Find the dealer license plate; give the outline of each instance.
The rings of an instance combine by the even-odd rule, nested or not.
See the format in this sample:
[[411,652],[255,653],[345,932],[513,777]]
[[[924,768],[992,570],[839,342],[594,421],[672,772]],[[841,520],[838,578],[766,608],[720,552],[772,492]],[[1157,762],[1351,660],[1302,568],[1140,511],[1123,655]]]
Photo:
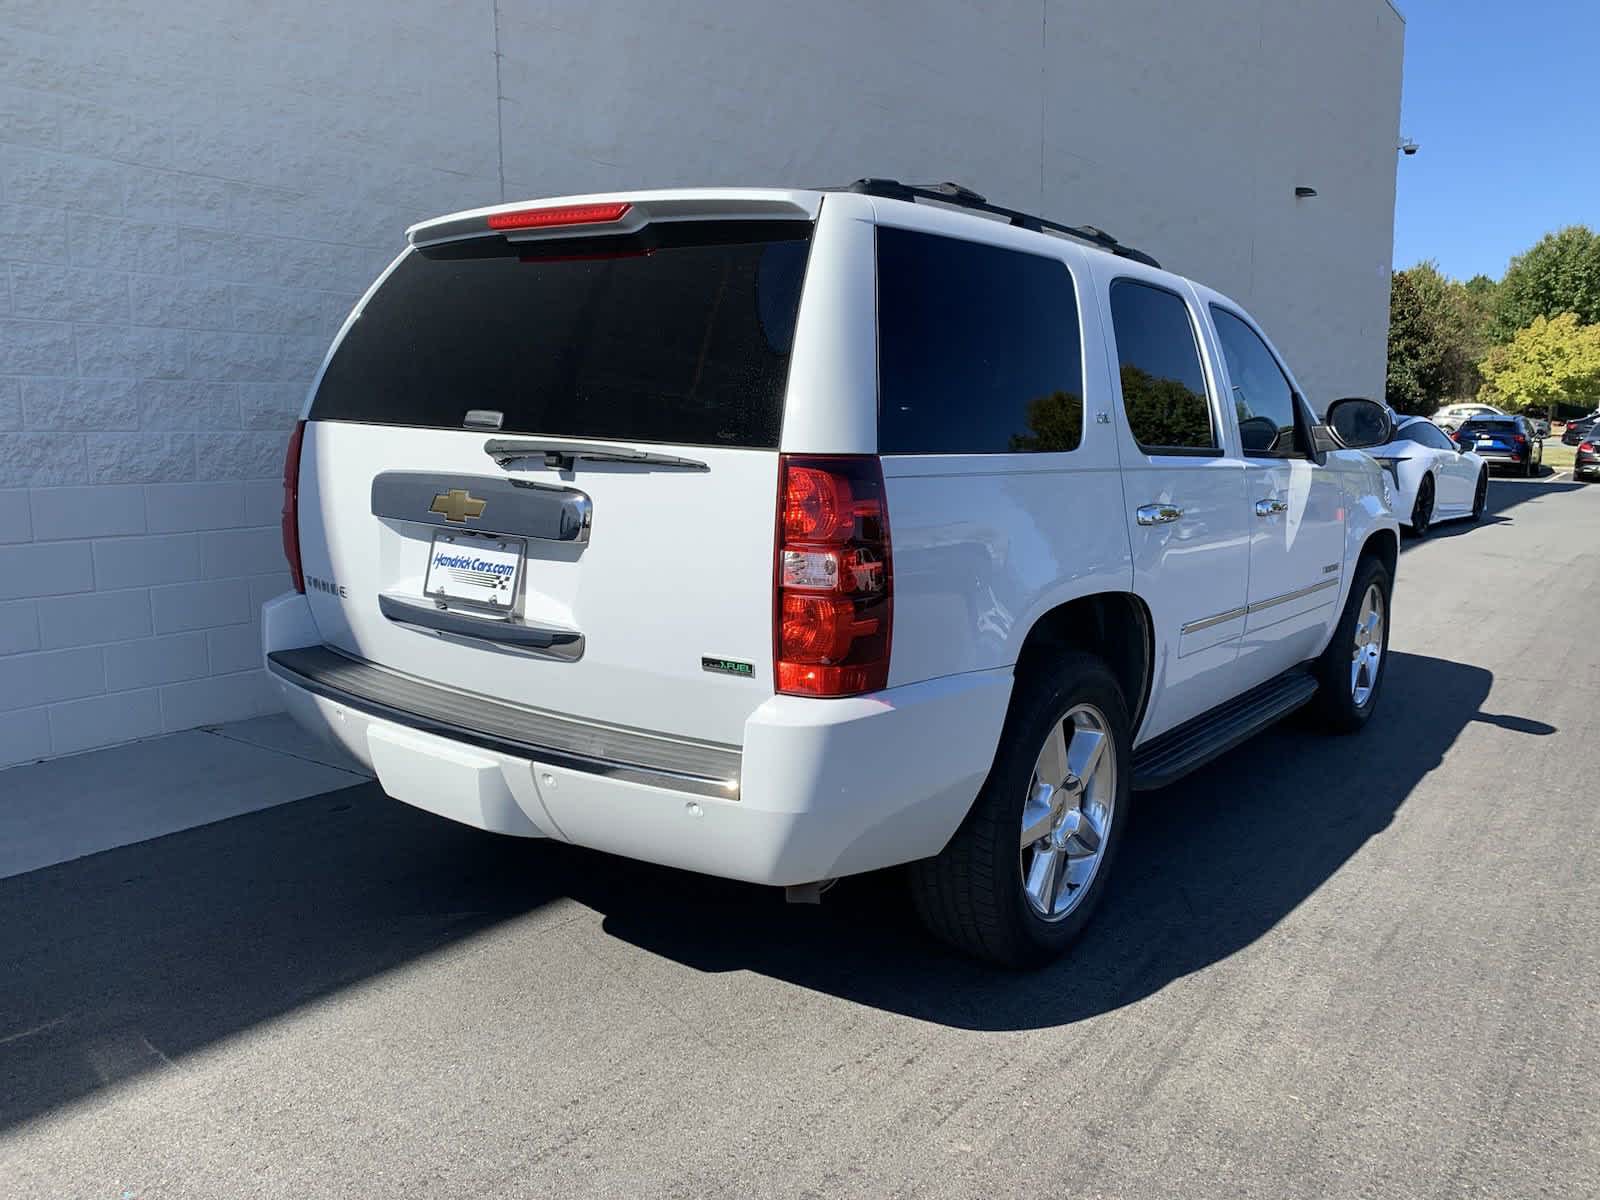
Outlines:
[[515,600],[525,554],[525,543],[522,539],[481,534],[440,530],[434,534],[424,583],[424,592],[428,597],[509,611]]

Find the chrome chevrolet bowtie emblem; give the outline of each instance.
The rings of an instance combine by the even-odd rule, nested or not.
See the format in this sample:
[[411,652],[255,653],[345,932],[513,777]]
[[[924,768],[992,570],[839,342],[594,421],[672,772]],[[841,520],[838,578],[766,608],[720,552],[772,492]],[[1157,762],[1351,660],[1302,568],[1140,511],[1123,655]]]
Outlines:
[[435,496],[430,508],[431,512],[444,515],[449,522],[463,523],[467,520],[480,518],[487,504],[484,500],[472,497],[468,491],[461,489],[454,489]]

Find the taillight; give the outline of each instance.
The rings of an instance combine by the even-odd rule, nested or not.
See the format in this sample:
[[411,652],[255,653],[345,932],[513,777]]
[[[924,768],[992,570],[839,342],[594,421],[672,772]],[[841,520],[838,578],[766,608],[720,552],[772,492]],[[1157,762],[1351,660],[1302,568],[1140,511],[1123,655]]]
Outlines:
[[283,469],[283,500],[281,512],[281,531],[284,554],[288,565],[294,590],[301,593],[305,591],[298,527],[298,482],[301,453],[305,424],[303,420],[297,422],[288,440]]
[[1513,436],[1513,441],[1516,445],[1523,446],[1527,445],[1528,439],[1526,435],[1525,435],[1519,433]]
[[565,226],[612,223],[620,220],[632,208],[627,202],[559,206],[488,215],[487,226],[494,230],[508,230],[546,228]]
[[780,459],[774,627],[775,680],[778,692],[810,696],[844,696],[879,690],[887,686],[892,626],[892,571],[886,499],[880,462],[876,456],[784,456]]
[[1582,441],[1578,447],[1579,451],[1584,452],[1591,452],[1595,449],[1594,444],[1588,441]]

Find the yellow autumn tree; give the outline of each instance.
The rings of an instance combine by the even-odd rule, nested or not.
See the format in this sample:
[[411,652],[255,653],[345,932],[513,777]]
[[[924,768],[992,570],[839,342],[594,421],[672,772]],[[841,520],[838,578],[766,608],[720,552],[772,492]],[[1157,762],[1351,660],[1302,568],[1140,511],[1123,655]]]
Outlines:
[[1568,312],[1552,318],[1537,316],[1529,325],[1518,330],[1509,343],[1495,347],[1478,366],[1486,385],[1478,398],[1513,411],[1548,410],[1555,402],[1592,408],[1600,406],[1600,324],[1582,325],[1575,314]]

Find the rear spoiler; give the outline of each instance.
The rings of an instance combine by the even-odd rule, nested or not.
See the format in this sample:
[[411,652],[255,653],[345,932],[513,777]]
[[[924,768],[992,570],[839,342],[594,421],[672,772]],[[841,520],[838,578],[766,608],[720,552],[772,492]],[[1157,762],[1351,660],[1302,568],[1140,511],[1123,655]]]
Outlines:
[[570,237],[576,228],[586,235],[634,235],[653,223],[713,220],[816,220],[822,197],[814,191],[742,190],[643,192],[556,198],[493,206],[433,218],[409,227],[406,235],[411,246],[424,247],[470,238],[498,235],[517,242]]

